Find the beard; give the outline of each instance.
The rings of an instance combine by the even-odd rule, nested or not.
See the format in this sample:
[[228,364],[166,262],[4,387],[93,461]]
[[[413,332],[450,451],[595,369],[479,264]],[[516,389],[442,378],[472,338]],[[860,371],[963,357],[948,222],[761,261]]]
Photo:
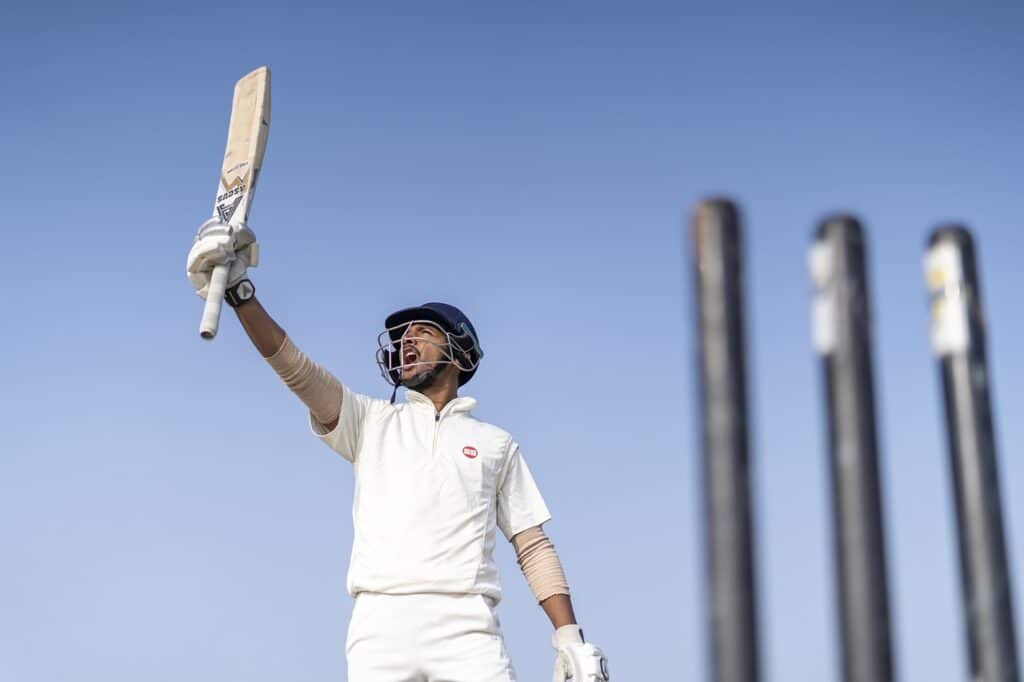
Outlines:
[[428,389],[435,384],[442,368],[442,363],[438,363],[415,375],[407,378],[403,376],[400,382],[401,385],[409,389],[420,391]]

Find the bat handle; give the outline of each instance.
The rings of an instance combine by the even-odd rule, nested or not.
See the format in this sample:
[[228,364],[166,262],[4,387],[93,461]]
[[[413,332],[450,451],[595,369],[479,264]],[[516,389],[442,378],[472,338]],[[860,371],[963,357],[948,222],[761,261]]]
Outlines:
[[200,336],[207,340],[212,340],[216,335],[218,330],[221,307],[225,292],[228,276],[230,269],[230,264],[216,265],[212,272],[208,286],[205,304],[200,325]]

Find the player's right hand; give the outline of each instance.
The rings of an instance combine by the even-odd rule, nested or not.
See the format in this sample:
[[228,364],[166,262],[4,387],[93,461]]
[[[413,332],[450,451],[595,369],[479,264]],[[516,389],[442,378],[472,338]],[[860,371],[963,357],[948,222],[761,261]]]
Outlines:
[[212,217],[200,226],[188,255],[186,270],[189,279],[199,296],[205,300],[211,274],[215,266],[230,263],[227,287],[232,286],[244,278],[248,267],[256,267],[258,263],[258,245],[254,233],[246,226],[234,227]]

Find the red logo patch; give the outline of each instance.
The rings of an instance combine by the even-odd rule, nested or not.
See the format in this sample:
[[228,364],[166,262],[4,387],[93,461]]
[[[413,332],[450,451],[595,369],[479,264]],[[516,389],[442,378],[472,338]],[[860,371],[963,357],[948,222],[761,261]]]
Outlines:
[[476,458],[478,456],[478,452],[476,448],[471,446],[467,446],[463,448],[462,453],[465,457],[472,459]]

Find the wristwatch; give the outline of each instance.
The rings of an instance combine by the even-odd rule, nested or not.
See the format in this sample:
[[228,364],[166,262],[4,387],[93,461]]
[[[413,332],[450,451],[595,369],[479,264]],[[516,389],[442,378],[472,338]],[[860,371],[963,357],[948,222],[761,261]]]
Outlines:
[[225,291],[225,300],[231,308],[235,308],[252,299],[255,293],[255,287],[251,281],[247,278],[240,281]]

